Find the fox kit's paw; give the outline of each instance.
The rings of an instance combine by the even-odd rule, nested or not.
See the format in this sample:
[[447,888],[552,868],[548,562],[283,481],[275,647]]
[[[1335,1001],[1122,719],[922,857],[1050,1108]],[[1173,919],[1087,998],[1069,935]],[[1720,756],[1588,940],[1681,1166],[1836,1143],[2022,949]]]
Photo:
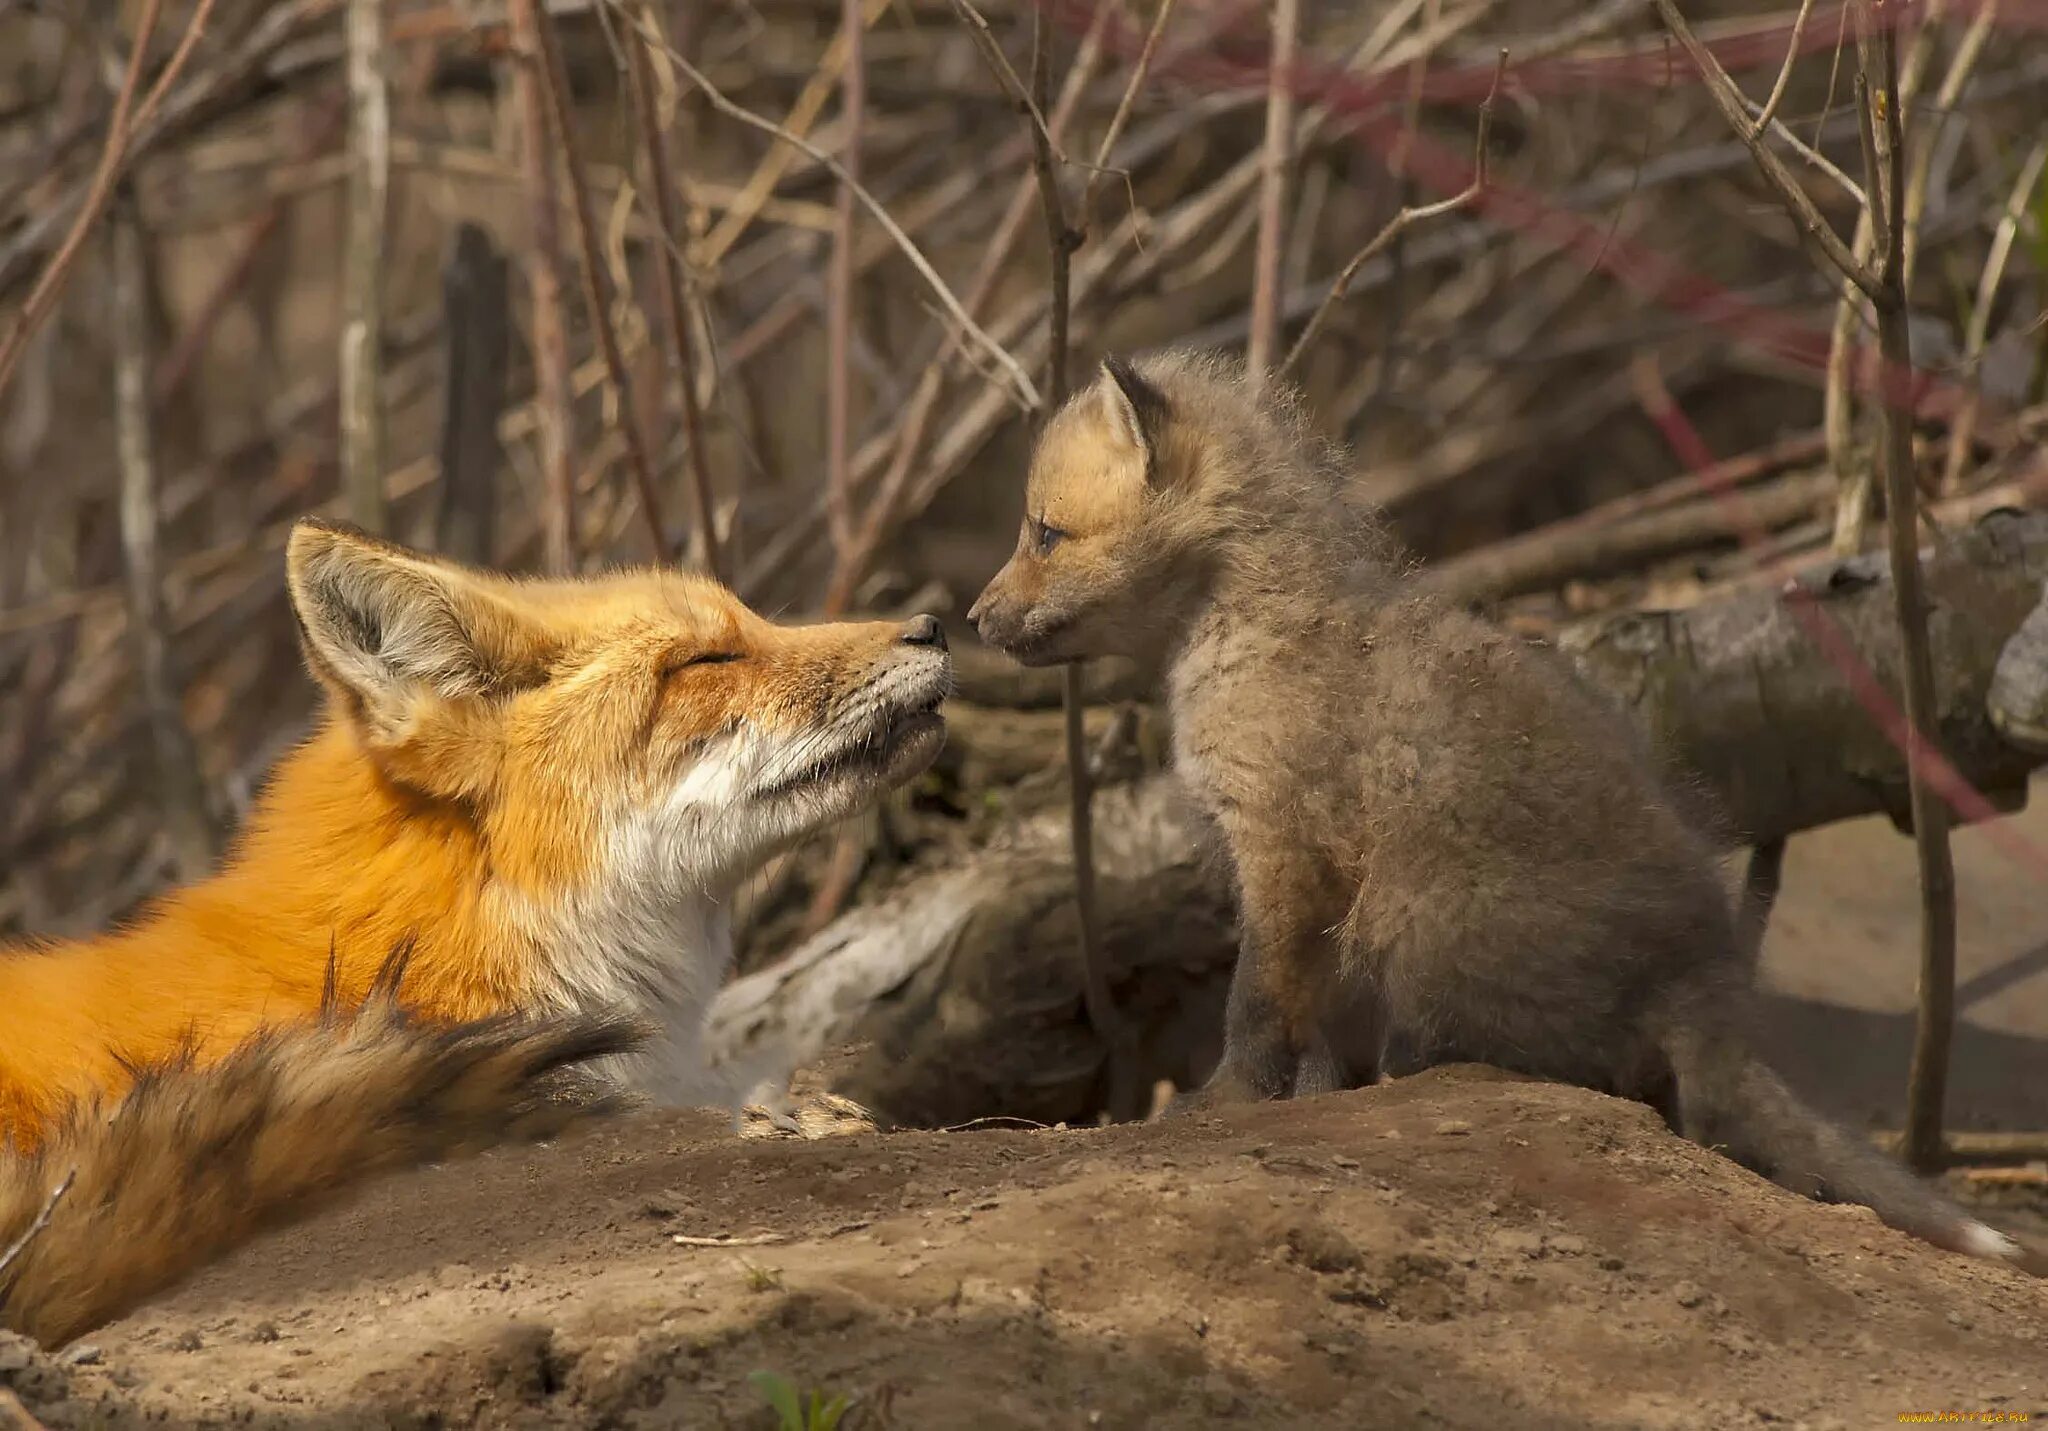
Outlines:
[[1232,1104],[1266,1101],[1274,1096],[1226,1067],[1217,1070],[1206,1083],[1196,1089],[1176,1093],[1165,1105],[1161,1117],[1175,1117],[1196,1112],[1211,1112]]

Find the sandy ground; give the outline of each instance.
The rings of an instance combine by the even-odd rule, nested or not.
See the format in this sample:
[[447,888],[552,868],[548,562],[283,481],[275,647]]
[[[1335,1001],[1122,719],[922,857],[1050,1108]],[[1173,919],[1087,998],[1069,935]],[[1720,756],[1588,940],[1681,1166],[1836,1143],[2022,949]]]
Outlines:
[[[769,1428],[775,1422],[747,1377],[762,1370],[857,1400],[851,1425],[912,1428],[1876,1426],[1913,1412],[2048,1413],[2048,1285],[1913,1244],[1860,1211],[1804,1202],[1667,1133],[1645,1108],[1567,1088],[1444,1069],[1390,1087],[1180,1123],[1097,1130],[985,1130],[742,1143],[711,1116],[638,1116],[563,1146],[500,1155],[391,1182],[350,1208],[250,1249],[176,1296],[95,1337],[89,1365],[62,1365],[0,1343],[0,1373],[47,1424]],[[1789,1075],[1853,1123],[1896,1123],[1910,1030],[1916,915],[1910,845],[1881,823],[1836,828],[1796,842],[1766,958],[1771,1053]],[[1973,832],[1961,835],[1964,989],[1954,1100],[1958,1126],[2048,1128],[2048,888]],[[1984,1209],[1988,1220],[2039,1233],[2048,1222],[2023,1200]],[[2015,824],[2048,847],[2048,799]]]

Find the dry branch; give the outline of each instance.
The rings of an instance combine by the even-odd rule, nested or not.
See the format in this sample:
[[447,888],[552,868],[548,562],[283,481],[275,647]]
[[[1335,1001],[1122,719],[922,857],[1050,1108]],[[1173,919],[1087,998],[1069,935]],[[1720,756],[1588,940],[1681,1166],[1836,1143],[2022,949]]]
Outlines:
[[532,226],[525,264],[531,307],[531,349],[535,372],[536,420],[543,490],[542,517],[544,567],[553,574],[567,574],[576,566],[573,479],[574,408],[567,345],[555,170],[549,128],[539,0],[508,0],[508,18],[513,42],[512,93],[518,112],[522,159]]
[[[1082,971],[1085,1004],[1094,1033],[1110,1050],[1110,1107],[1124,1114],[1135,1092],[1149,1083],[1134,1076],[1127,1030],[1111,989],[1102,938],[1094,852],[1092,775],[1084,730],[1084,664],[1075,660],[1062,668],[1064,758],[1069,790],[1069,836],[1075,883],[1076,942]],[[1048,326],[1048,416],[1066,402],[1069,388],[1069,323],[1071,304],[1071,259],[1080,237],[1067,218],[1054,163],[1052,140],[1042,123],[1033,123],[1033,168],[1038,180],[1045,219],[1052,277]],[[1042,10],[1033,10],[1031,115],[1042,115],[1049,89],[1050,49]]]
[[671,556],[653,464],[633,400],[631,383],[613,319],[610,272],[600,246],[588,179],[577,145],[566,74],[551,20],[544,6],[535,11],[534,35],[540,47],[540,77],[568,181],[581,253],[585,295],[591,321],[617,403],[626,452],[655,563],[666,563]]
[[1280,268],[1285,246],[1284,227],[1287,185],[1294,149],[1294,65],[1299,26],[1300,0],[1271,0],[1272,6],[1265,128],[1261,157],[1257,236],[1253,267],[1250,322],[1246,361],[1249,379],[1256,388],[1270,367],[1280,339]]
[[854,266],[858,238],[855,188],[860,184],[865,106],[864,20],[859,0],[843,0],[841,30],[846,55],[842,78],[841,115],[845,134],[836,199],[833,243],[827,280],[826,465],[825,500],[832,543],[843,560],[856,541],[850,470]]
[[1976,290],[1964,340],[1965,398],[1955,418],[1942,484],[1943,493],[1959,492],[1971,454],[1971,446],[1981,406],[1979,382],[1992,308],[2028,203],[2048,161],[2048,139],[2037,143],[2027,156],[2004,206]]
[[[843,164],[807,140],[731,100],[682,55],[663,44],[670,61],[696,85],[715,109],[731,118],[802,151],[848,186],[867,211],[892,239],[952,319],[1006,374],[1016,399],[1025,411],[1036,411],[1042,404],[1038,391],[1016,359],[974,321],[927,258],[880,201],[864,186],[850,181]],[[647,34],[631,17],[626,17],[637,31]],[[616,8],[619,0],[607,0]]]
[[114,103],[103,148],[89,188],[72,225],[25,302],[15,322],[0,343],[0,395],[4,395],[23,354],[52,309],[94,223],[111,199],[123,169],[131,136],[132,110],[161,10],[161,0],[144,0],[125,72]]
[[[1824,388],[1824,426],[1839,487],[1832,540],[1835,552],[1850,555],[1865,546],[1872,507],[1876,457],[1859,450],[1855,429],[1854,369],[1860,361],[1867,375],[1875,366],[1858,339],[1870,323],[1861,293],[1844,283],[1837,300]],[[1993,5],[1987,5],[1979,14],[1953,62],[1935,105],[1943,113],[1959,96],[1984,42]],[[1915,102],[1933,51],[1924,28],[1910,48],[1898,87],[1897,102],[1910,108]],[[1852,251],[1867,264],[1876,246],[1879,197],[1859,196],[1860,211],[1852,240]],[[1901,288],[1910,293],[1919,203],[1913,192],[1917,181],[1909,177],[1905,205],[1905,257]],[[1868,169],[1876,140],[1867,105],[1858,104],[1859,135]],[[1869,29],[1857,10],[1859,56],[1869,42]],[[1858,95],[1865,93],[1864,80],[1858,78]]]
[[[1906,236],[1908,226],[1902,93],[1894,30],[1875,21],[1871,0],[1851,0],[1857,25],[1859,121],[1865,159],[1866,210],[1877,261],[1874,266],[1846,246],[1746,121],[1747,103],[1712,53],[1694,35],[1672,0],[1655,0],[1665,22],[1694,62],[1728,124],[1741,136],[1784,207],[1832,265],[1869,300],[1876,316],[1886,380],[1879,383],[1884,428],[1878,456],[1887,496],[1889,540],[1898,623],[1905,655],[1900,672],[1907,724],[1910,807],[1923,899],[1920,1013],[1909,1085],[1908,1157],[1922,1168],[1939,1165],[1941,1115],[1953,1018],[1955,893],[1946,808],[1927,777],[1926,766],[1942,752],[1935,730],[1934,678],[1917,545],[1918,500],[1913,471],[1912,412],[1902,384],[1912,372],[1907,307]],[[1838,323],[1837,353],[1844,348]]]
[[1776,81],[1767,99],[1757,113],[1749,134],[1750,140],[1755,140],[1770,128],[1787,89],[1794,64],[1801,51],[1801,42],[1811,9],[1812,0],[1801,0],[1788,40],[1786,54]]
[[1698,69],[1710,97],[1729,125],[1749,149],[1756,166],[1804,235],[1817,247],[1831,265],[1867,295],[1875,294],[1878,279],[1869,266],[1853,255],[1804,190],[1764,142],[1760,131],[1753,127],[1747,100],[1710,49],[1699,39],[1678,8],[1676,0],[1654,0],[1665,23]]
[[381,398],[383,339],[382,311],[391,148],[389,91],[384,72],[384,0],[349,0],[346,23],[350,163],[347,199],[347,228],[343,258],[342,322],[338,364],[341,414],[342,480],[351,521],[373,534],[385,532],[386,520],[381,483],[386,467],[385,423]]
[[0,1255],[0,1288],[5,1286],[5,1274],[46,1228],[74,1182],[77,1170],[74,1165],[52,1190],[35,1217],[28,1225]]
[[1422,580],[1430,589],[1466,601],[1494,599],[1552,587],[1569,580],[1587,580],[1635,569],[1651,561],[1738,539],[1746,529],[1774,531],[1824,511],[1835,484],[1827,472],[1799,473],[1765,488],[1724,501],[1709,497],[1608,522],[1569,522],[1481,550],[1426,571]]
[[[968,0],[952,0],[973,34],[979,35],[992,72],[1025,117],[1033,146],[1033,171],[1047,233],[1051,275],[1048,326],[1046,415],[1056,411],[1067,400],[1071,259],[1079,236],[1070,225],[1059,183],[1054,142],[1044,118],[1050,89],[1050,55],[1042,12],[1034,11],[1030,89],[1026,91]],[[1084,668],[1077,661],[1063,670],[1064,754],[1069,790],[1069,836],[1073,865],[1077,946],[1085,1000],[1091,1026],[1112,1053],[1118,1103],[1138,1084],[1126,1082],[1117,1071],[1127,1065],[1125,1029],[1110,988],[1099,929],[1093,847],[1090,774],[1083,722]]]
[[1487,152],[1495,101],[1508,58],[1505,49],[1498,54],[1493,83],[1479,110],[1474,175],[1468,187],[1449,198],[1418,206],[1403,206],[1381,231],[1349,260],[1334,281],[1280,366],[1283,377],[1295,371],[1304,355],[1320,335],[1331,313],[1342,300],[1359,270],[1414,223],[1461,209],[1485,191],[1488,171]]
[[144,239],[132,197],[118,189],[110,212],[111,310],[115,356],[115,412],[121,477],[119,515],[129,616],[128,631],[147,719],[169,850],[181,878],[196,879],[209,872],[218,849],[199,757],[182,714],[161,577],[158,498],[150,392],[149,306]]
[[[714,269],[759,215],[765,212],[771,195],[799,151],[790,145],[776,145],[768,152],[740,190],[723,220],[693,253],[693,261],[704,269]],[[827,48],[779,128],[790,136],[807,135],[834,89],[848,53],[846,37],[840,33]],[[890,0],[867,0],[862,15],[864,24],[872,26]],[[667,48],[656,29],[642,26],[642,36],[652,47]]]
[[660,107],[651,70],[652,41],[645,36],[661,34],[658,13],[650,0],[642,11],[643,36],[629,46],[629,74],[660,236],[657,260],[670,351],[676,366],[693,508],[694,527],[706,570],[716,579],[724,576],[697,380],[695,345],[686,307],[687,286],[677,245],[682,238]]
[[[1908,1087],[1905,1155],[1916,1167],[1936,1169],[1943,1159],[1942,1126],[1953,1027],[1956,897],[1948,811],[1926,772],[1930,761],[1941,758],[1927,608],[1919,562],[1911,411],[1904,393],[1894,392],[1882,397],[1883,437],[1880,452],[1897,617],[1904,651],[1902,678],[1907,726],[1910,809],[1922,895],[1922,936],[1918,1020]],[[1866,184],[1881,240],[1880,286],[1873,295],[1882,358],[1891,375],[1912,373],[1907,301],[1905,140],[1895,32],[1888,28],[1870,35],[1870,0],[1858,0],[1859,98],[1868,115],[1872,140]]]
[[[1137,97],[1144,87],[1166,26],[1174,10],[1176,0],[1161,0],[1117,105],[1104,131],[1075,212],[1077,223],[1084,233],[1091,222],[1094,203],[1101,183],[1111,171],[1108,167],[1111,155],[1125,128]],[[1109,7],[1104,5],[1101,14],[1107,15]],[[1075,68],[1082,69],[1078,57]]]

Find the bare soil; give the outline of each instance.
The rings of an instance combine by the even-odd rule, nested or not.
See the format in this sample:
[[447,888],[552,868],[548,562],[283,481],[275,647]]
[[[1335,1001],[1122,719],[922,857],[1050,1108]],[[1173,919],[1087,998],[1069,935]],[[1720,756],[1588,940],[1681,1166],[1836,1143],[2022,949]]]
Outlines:
[[[352,1207],[247,1250],[173,1297],[98,1336],[83,1365],[0,1343],[0,1377],[47,1426],[773,1427],[751,1372],[855,1398],[853,1425],[910,1428],[1867,1426],[1938,1410],[2048,1414],[2048,1283],[1922,1247],[1857,1210],[1807,1203],[1668,1133],[1647,1108],[1573,1089],[1451,1068],[1376,1089],[1182,1122],[1097,1129],[981,1129],[752,1141],[712,1115],[638,1115],[561,1146],[503,1154],[386,1183]],[[1766,962],[1773,1057],[1852,1123],[1896,1119],[1914,946],[1910,845],[1879,824],[1823,832],[1797,842]],[[1959,839],[1966,919],[1956,1106],[1960,1126],[2048,1127],[2048,908],[2039,883],[1968,832]],[[2036,1192],[1982,1212],[2037,1237],[2048,1231]],[[2017,823],[2048,844],[2048,801]],[[731,1235],[747,1246],[679,1243]]]

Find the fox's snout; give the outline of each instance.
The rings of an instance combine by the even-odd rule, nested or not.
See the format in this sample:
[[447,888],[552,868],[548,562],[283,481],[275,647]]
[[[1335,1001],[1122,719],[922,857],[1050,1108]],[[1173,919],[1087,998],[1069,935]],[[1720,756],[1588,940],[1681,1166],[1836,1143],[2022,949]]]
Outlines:
[[901,629],[900,643],[907,646],[928,647],[944,652],[949,648],[942,624],[934,615],[920,614],[907,621]]
[[967,612],[967,619],[985,643],[1002,650],[1011,650],[1020,638],[1023,617],[1029,608],[1029,602],[1017,599],[1011,589],[1014,557],[990,581]]

